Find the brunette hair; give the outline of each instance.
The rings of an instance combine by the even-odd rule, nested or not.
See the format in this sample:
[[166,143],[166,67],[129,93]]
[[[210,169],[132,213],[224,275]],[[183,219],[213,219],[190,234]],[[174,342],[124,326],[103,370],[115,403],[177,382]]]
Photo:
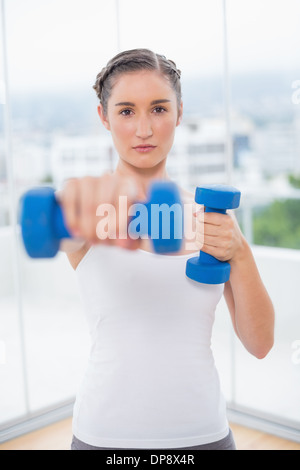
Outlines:
[[162,75],[167,78],[176,94],[178,106],[178,110],[181,103],[181,81],[180,83],[181,72],[173,61],[168,59],[164,56],[153,52],[147,49],[134,49],[119,53],[119,54],[112,58],[96,77],[96,81],[93,87],[103,107],[104,113],[107,114],[107,105],[114,83],[114,79],[118,76],[124,73],[142,70],[153,70],[161,72]]

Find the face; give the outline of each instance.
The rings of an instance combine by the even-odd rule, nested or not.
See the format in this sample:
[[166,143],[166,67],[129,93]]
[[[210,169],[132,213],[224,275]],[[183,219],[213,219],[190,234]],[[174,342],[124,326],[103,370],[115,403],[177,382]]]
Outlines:
[[182,106],[179,112],[176,95],[168,80],[157,71],[138,71],[123,74],[117,78],[108,101],[107,114],[104,115],[101,104],[98,108],[99,115],[105,127],[111,131],[113,141],[120,158],[125,164],[142,169],[149,169],[165,162],[173,143],[176,127],[180,123],[182,112]]

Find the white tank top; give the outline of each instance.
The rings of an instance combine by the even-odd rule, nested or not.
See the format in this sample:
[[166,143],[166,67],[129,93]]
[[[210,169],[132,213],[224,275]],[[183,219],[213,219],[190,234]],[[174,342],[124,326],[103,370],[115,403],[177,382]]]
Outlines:
[[92,344],[88,366],[74,406],[73,433],[77,438],[88,444],[99,447],[159,449],[194,446],[216,441],[226,437],[229,431],[226,415],[226,404],[220,389],[219,380],[211,349],[211,337],[216,307],[223,293],[223,285],[204,285],[188,279],[185,275],[186,260],[192,255],[174,256],[159,255],[140,250],[130,251],[115,247],[93,246],[82,260],[76,270],[82,299],[88,323]]

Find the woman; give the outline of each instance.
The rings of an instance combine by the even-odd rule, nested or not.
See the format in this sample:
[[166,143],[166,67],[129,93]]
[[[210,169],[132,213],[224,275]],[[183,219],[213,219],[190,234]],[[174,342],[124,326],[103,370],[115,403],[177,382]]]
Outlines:
[[[181,120],[182,112],[180,73],[174,62],[145,49],[122,52],[113,58],[99,74],[94,87],[100,101],[98,112],[103,124],[111,133],[119,158],[115,172],[96,178],[87,177],[68,181],[60,195],[69,230],[85,241],[72,252],[68,252],[68,258],[76,271],[92,339],[90,361],[75,403],[73,426],[74,435],[72,449],[189,449],[204,450],[208,449],[233,450],[235,445],[226,417],[226,405],[220,389],[219,380],[210,348],[210,344],[215,308],[224,292],[236,334],[250,353],[259,358],[264,358],[273,345],[274,314],[272,304],[260,278],[252,253],[234,218],[228,215],[212,213],[205,214],[204,223],[199,223],[204,214],[196,214],[197,222],[193,239],[184,240],[181,252],[174,255],[158,255],[153,253],[148,239],[133,240],[120,235],[122,223],[128,223],[127,212],[119,203],[121,195],[127,197],[128,205],[146,198],[148,187],[154,179],[167,180],[166,161],[173,142],[175,131]],[[221,260],[227,260],[231,265],[231,278],[225,285],[204,285],[187,279],[184,274],[186,261],[199,248]],[[110,230],[107,236],[99,229],[99,204],[113,204],[118,217],[110,217],[108,225]],[[194,196],[181,189],[183,202],[192,202]]]

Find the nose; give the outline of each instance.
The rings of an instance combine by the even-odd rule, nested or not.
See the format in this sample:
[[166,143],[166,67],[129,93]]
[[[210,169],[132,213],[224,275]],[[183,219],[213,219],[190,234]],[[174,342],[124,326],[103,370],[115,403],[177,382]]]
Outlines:
[[136,132],[136,136],[143,139],[146,139],[152,136],[153,134],[151,122],[151,119],[147,116],[140,116],[137,122]]

